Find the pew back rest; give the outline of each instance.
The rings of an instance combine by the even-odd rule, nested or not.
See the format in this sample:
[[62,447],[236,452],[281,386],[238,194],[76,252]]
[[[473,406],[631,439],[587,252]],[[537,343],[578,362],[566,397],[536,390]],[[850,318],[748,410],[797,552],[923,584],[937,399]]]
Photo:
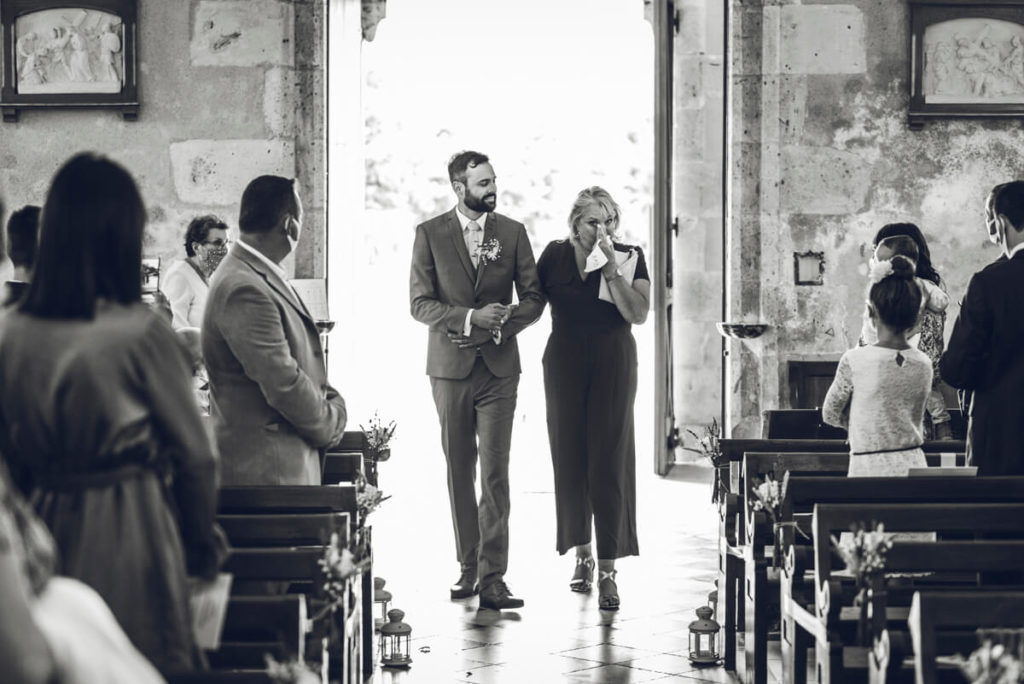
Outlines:
[[268,547],[322,545],[329,543],[332,532],[338,532],[341,546],[348,545],[352,515],[347,512],[329,513],[230,514],[218,514],[217,521],[226,533],[233,547]]
[[941,591],[918,591],[913,597],[908,622],[914,653],[916,683],[921,684],[931,684],[937,680],[937,669],[936,656],[948,654],[940,643],[940,633],[953,629],[960,631],[967,630],[972,633],[966,643],[975,642],[970,648],[977,647],[977,638],[972,632],[980,628],[1007,628],[1019,630],[1024,627],[1024,591]]
[[308,486],[290,485],[231,487],[222,487],[219,492],[219,512],[224,514],[271,513],[308,513],[347,512],[354,513],[356,509],[356,486],[351,484]]

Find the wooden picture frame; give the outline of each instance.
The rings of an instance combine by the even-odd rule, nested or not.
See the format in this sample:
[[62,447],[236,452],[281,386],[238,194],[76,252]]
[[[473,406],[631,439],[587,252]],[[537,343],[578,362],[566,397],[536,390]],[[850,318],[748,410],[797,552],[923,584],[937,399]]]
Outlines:
[[139,108],[137,76],[137,0],[0,0],[0,23],[3,33],[2,73],[3,79],[0,89],[0,108],[5,122],[16,122],[21,110],[59,108],[114,108],[127,120],[136,120]]
[[908,119],[911,129],[919,129],[930,119],[957,117],[1024,117],[1024,0],[908,0],[910,16],[910,98]]

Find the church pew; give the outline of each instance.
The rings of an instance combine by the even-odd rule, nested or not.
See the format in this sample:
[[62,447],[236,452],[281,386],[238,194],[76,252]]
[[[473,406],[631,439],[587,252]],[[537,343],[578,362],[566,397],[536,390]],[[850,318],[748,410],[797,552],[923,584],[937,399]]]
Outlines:
[[[1024,592],[947,591],[918,591],[913,597],[908,622],[913,648],[915,684],[934,684],[939,681],[938,656],[959,653],[966,658],[979,644],[978,628],[997,628],[1024,629]],[[888,639],[883,639],[880,643],[888,643]]]
[[[774,546],[775,533],[770,525],[760,525],[755,536],[753,528],[754,512],[753,504],[756,499],[752,493],[756,482],[771,474],[781,483],[787,471],[790,475],[811,474],[822,476],[846,477],[849,461],[849,453],[807,452],[746,452],[743,463],[743,491],[736,504],[742,506],[744,536],[741,543],[727,549],[727,553],[739,559],[725,569],[724,587],[734,588],[739,577],[742,589],[735,593],[735,599],[726,592],[724,605],[726,610],[726,639],[734,638],[730,618],[734,599],[742,617],[745,630],[745,644],[760,644],[768,639],[768,607],[775,605],[778,594],[768,590],[767,574],[768,560],[763,550]],[[745,655],[748,681],[761,683],[767,680],[766,657],[763,649],[746,648]],[[939,454],[927,454],[929,465],[938,466],[945,458]],[[959,453],[954,459],[957,464],[963,465],[964,455]]]
[[359,474],[364,472],[364,457],[369,451],[368,443],[365,434],[361,431],[346,431],[341,442],[326,452],[322,475],[322,484],[326,485],[350,482],[354,482]]
[[[833,570],[833,551],[828,537],[849,529],[852,524],[862,521],[881,521],[891,532],[943,532],[1024,533],[1024,504],[815,504],[812,524],[814,548],[814,604],[809,606],[793,601],[787,605],[798,630],[802,629],[813,635],[816,648],[817,684],[850,681],[853,667],[867,669],[869,649],[850,644],[860,610],[852,605],[854,591],[850,579]],[[959,573],[952,586],[963,588],[964,574],[1018,568],[1024,565],[1024,539],[1004,540],[896,541],[887,556],[886,572],[931,572],[932,576],[904,581],[901,590],[879,591],[871,596],[872,631],[876,636],[888,625],[890,634],[901,619],[905,632],[910,595],[906,592],[920,582],[934,589],[940,582],[951,582],[946,573]],[[899,608],[901,593],[907,601]]]
[[326,513],[222,514],[217,516],[217,522],[225,532],[233,547],[269,547],[323,545],[329,543],[331,532],[338,532],[342,546],[347,545],[350,534],[352,514],[346,512]]
[[[846,439],[846,430],[826,424],[822,418],[821,409],[777,409],[764,411],[762,418],[762,438],[769,439]],[[955,439],[964,439],[966,434],[966,421],[959,408],[948,408],[951,430]]]
[[[275,486],[225,487],[220,490],[219,516],[242,516],[344,513],[349,515],[349,536],[359,534],[369,541],[371,530],[359,517],[356,500],[357,487],[353,484],[319,486]],[[361,655],[354,654],[362,660],[364,672],[368,675],[373,669],[373,632],[372,555],[371,550],[371,565],[362,572],[353,590],[353,600],[357,602]],[[301,559],[281,553],[279,549],[264,549],[243,549],[246,558],[229,559],[229,564],[255,561],[262,572],[262,576],[251,576],[246,579],[266,581],[295,581],[299,578],[285,573],[302,570]],[[312,578],[319,577],[319,566],[315,567],[317,573],[305,575]],[[318,542],[318,559],[322,554],[322,542]],[[261,550],[272,552],[260,555]]]
[[213,669],[231,669],[260,668],[264,666],[264,653],[269,653],[279,661],[295,658],[303,661],[305,654],[305,638],[308,630],[306,597],[300,594],[291,594],[282,596],[235,596],[230,599],[227,609],[220,647],[217,651],[207,652],[209,663]]
[[[795,533],[788,523],[802,520],[801,528],[810,535],[809,515],[816,503],[872,502],[877,503],[958,503],[983,502],[1014,503],[1024,501],[1024,477],[988,478],[942,477],[918,478],[845,478],[814,476],[796,476],[791,478],[780,512],[780,522],[787,523],[781,529],[781,548],[784,561],[780,581],[782,671],[785,681],[804,681],[807,648],[812,645],[806,632],[795,628],[791,611],[786,609],[791,602],[813,604],[814,582],[805,581],[805,570],[813,565],[812,544]],[[767,540],[765,529],[770,527],[764,513],[751,516],[755,538]],[[759,584],[752,587],[759,595],[766,585]]]

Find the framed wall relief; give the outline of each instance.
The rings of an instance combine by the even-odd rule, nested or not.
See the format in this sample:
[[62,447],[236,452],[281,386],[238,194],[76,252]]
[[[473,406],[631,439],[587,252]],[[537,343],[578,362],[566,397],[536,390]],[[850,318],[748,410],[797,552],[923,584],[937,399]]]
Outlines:
[[909,121],[911,129],[920,129],[928,119],[951,117],[1024,117],[1024,0],[909,0],[911,30],[910,41],[910,96]]
[[16,121],[21,110],[53,108],[115,108],[128,120],[135,120],[139,109],[136,62],[137,0],[0,0],[0,22],[3,32],[2,72],[3,80],[0,90],[0,108],[5,122]]

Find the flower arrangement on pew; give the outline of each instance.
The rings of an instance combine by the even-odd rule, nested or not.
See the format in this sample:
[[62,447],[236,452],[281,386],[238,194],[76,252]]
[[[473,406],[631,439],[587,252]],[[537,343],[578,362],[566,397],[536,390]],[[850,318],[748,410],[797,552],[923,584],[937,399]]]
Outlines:
[[708,459],[715,469],[715,476],[712,494],[712,501],[716,502],[723,498],[724,494],[727,490],[726,486],[729,463],[722,463],[722,455],[719,442],[722,434],[721,427],[717,422],[717,418],[713,418],[711,423],[703,427],[700,434],[687,427],[686,432],[696,440],[697,448],[682,446],[683,450],[698,454]]
[[834,535],[830,536],[831,545],[838,553],[845,564],[847,571],[854,577],[858,591],[853,605],[861,607],[858,625],[858,641],[863,645],[868,643],[868,619],[869,591],[883,576],[886,564],[886,555],[893,545],[892,540],[885,532],[883,523],[879,522],[867,526],[862,522],[851,526],[851,534],[838,538]]
[[384,497],[381,491],[364,477],[360,476],[358,480],[359,485],[356,494],[356,504],[360,515],[360,519],[365,519],[367,515],[377,509],[382,502],[390,498],[390,495]]
[[985,640],[980,647],[970,654],[967,660],[959,657],[957,664],[961,672],[970,684],[1015,684],[1024,678],[1024,670],[1021,659],[1002,644],[995,644],[991,641]]
[[789,471],[786,471],[780,484],[772,475],[768,475],[762,480],[755,480],[755,484],[752,488],[754,499],[751,503],[751,508],[755,511],[764,511],[773,525],[774,537],[773,567],[779,567],[782,555],[781,542],[781,529],[786,526],[791,527],[805,539],[809,539],[808,535],[799,528],[794,521],[781,521],[781,509],[789,481]]
[[377,411],[375,411],[368,426],[359,425],[366,438],[368,450],[365,455],[364,464],[369,479],[372,485],[377,486],[377,464],[388,460],[391,454],[390,443],[397,427],[397,423],[393,420],[386,424],[381,420]]

